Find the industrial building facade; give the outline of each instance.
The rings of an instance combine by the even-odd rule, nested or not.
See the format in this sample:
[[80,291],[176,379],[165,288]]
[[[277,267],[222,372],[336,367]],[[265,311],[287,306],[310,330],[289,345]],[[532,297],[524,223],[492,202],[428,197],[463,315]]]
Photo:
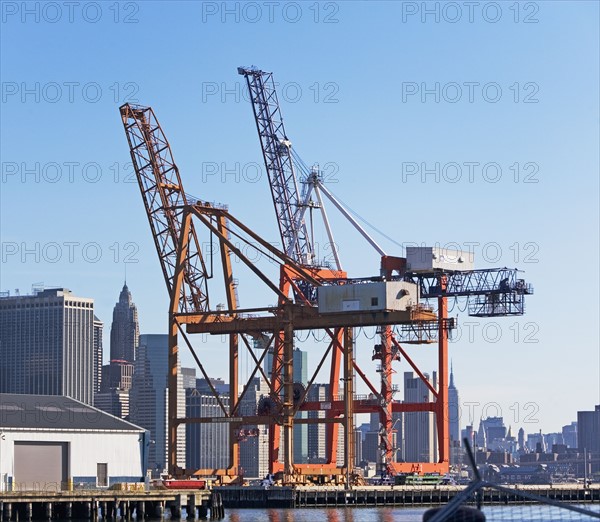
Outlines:
[[94,332],[102,332],[98,327],[94,328],[94,299],[74,296],[70,290],[63,288],[41,290],[33,295],[0,297],[0,384],[0,393],[65,395],[89,404],[93,403],[95,364],[94,346],[102,346],[94,341]]
[[107,487],[119,482],[139,482],[144,481],[149,440],[146,430],[83,403],[64,396],[13,394],[0,394],[0,491],[59,491],[65,489]]

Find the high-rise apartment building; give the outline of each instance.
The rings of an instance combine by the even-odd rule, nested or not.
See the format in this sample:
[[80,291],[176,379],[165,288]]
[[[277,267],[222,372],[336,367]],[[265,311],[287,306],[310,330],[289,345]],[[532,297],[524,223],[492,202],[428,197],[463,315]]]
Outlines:
[[[138,356],[134,364],[134,370],[130,394],[129,413],[131,422],[145,428],[150,434],[151,443],[149,449],[149,466],[155,475],[161,472],[168,467],[167,455],[168,445],[168,399],[169,395],[168,384],[168,335],[162,334],[141,334],[139,338],[139,345]],[[178,368],[177,391],[178,417],[183,418],[185,414],[185,396],[180,368]],[[185,468],[185,425],[181,425],[178,429],[178,441],[177,448],[178,458],[177,465]]]
[[125,283],[119,295],[119,300],[116,304],[113,310],[113,319],[111,327],[110,342],[110,359],[125,361],[133,363],[136,358],[136,352],[139,342],[139,328],[137,310],[136,305],[133,303],[131,293]]
[[94,299],[77,297],[69,290],[64,288],[39,290],[35,295],[0,297],[0,393],[65,395],[88,404],[93,404],[94,378]]

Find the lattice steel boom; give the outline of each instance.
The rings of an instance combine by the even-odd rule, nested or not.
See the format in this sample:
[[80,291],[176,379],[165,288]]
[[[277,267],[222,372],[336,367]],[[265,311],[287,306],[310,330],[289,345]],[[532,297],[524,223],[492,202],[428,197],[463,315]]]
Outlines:
[[313,264],[313,249],[303,217],[303,210],[293,156],[291,143],[286,134],[272,74],[253,68],[238,67],[238,73],[246,78],[269,181],[285,253],[298,262],[307,265]]
[[519,277],[519,270],[507,268],[494,268],[467,271],[443,272],[447,281],[447,288],[443,291],[439,283],[439,278],[442,272],[423,273],[414,272],[405,274],[405,279],[418,284],[422,298],[452,297],[468,297],[469,316],[488,317],[523,315],[525,310],[525,295],[533,295],[533,287],[523,279]]
[[[130,150],[131,156],[167,287],[170,296],[173,290],[176,264],[176,251],[180,234],[183,208],[188,202],[169,144],[151,108],[127,103],[120,107],[120,111]],[[179,308],[180,312],[208,310],[207,273],[196,234],[192,224],[189,233],[189,245],[186,264],[184,270],[184,281],[179,299]]]

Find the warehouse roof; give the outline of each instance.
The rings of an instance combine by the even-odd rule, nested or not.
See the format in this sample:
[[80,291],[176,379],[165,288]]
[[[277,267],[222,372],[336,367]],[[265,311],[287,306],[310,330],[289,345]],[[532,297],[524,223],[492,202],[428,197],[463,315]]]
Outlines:
[[65,396],[51,395],[8,394],[0,393],[0,428],[40,429],[75,430],[88,430],[97,431],[102,430],[141,431],[144,429],[77,400]]

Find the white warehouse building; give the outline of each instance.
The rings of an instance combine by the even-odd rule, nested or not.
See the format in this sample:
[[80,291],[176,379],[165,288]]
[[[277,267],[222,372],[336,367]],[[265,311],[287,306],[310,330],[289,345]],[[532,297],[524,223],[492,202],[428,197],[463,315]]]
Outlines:
[[150,443],[146,430],[79,401],[64,396],[46,395],[0,394],[0,491],[22,490],[55,491],[72,488],[104,488],[120,482],[142,482],[146,473],[148,448]]

